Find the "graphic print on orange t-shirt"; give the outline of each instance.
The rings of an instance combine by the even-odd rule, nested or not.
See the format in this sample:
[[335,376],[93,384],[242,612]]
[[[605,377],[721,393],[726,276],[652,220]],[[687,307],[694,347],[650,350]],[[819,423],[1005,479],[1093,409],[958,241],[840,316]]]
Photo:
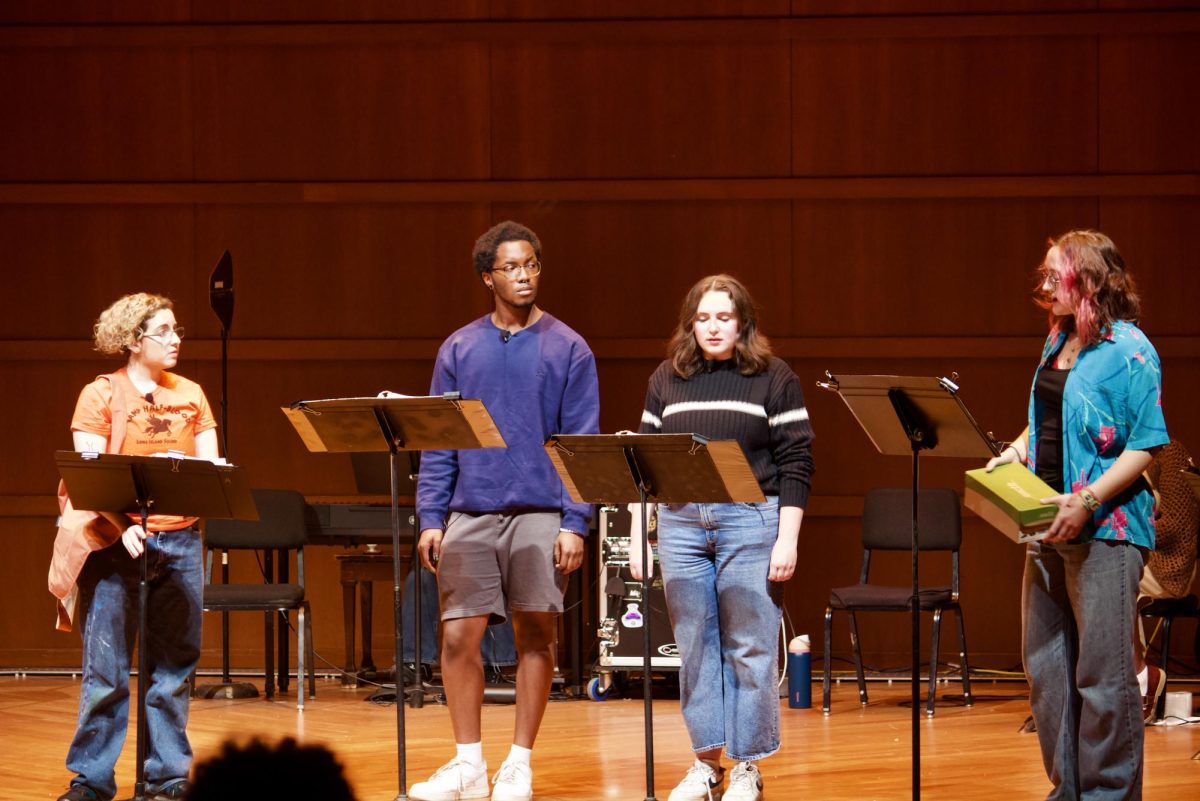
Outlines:
[[194,402],[182,404],[148,403],[142,398],[142,405],[128,411],[126,437],[122,452],[145,455],[171,450],[177,450],[192,455],[198,410]]

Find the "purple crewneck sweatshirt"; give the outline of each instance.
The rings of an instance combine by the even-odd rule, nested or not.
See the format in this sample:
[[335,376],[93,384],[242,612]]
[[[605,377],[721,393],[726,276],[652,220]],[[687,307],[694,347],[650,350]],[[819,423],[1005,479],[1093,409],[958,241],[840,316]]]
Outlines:
[[600,408],[595,358],[581,336],[546,312],[535,324],[505,337],[488,316],[473,321],[448,337],[438,351],[431,387],[432,396],[456,390],[465,399],[482,399],[507,443],[507,448],[429,451],[422,455],[417,492],[417,507],[421,529],[442,528],[450,511],[484,513],[544,510],[562,512],[562,528],[586,535],[592,506],[572,502],[542,445],[553,434],[597,434]]

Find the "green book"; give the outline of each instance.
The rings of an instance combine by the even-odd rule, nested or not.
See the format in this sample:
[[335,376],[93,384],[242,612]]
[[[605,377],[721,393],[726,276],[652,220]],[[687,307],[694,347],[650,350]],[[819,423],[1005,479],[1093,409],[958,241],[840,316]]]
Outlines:
[[1009,463],[999,466],[989,473],[983,468],[965,471],[964,505],[1010,538],[1019,543],[1040,540],[1045,536],[1058,511],[1058,505],[1041,503],[1040,499],[1060,494],[1021,464]]

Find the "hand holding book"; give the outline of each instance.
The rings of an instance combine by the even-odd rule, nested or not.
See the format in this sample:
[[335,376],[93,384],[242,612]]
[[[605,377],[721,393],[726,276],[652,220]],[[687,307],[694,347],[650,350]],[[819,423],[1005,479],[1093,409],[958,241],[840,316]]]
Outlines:
[[1058,511],[1043,540],[1047,542],[1066,542],[1077,538],[1092,517],[1092,511],[1085,505],[1082,492],[1058,494],[1042,499],[1044,503],[1054,504]]

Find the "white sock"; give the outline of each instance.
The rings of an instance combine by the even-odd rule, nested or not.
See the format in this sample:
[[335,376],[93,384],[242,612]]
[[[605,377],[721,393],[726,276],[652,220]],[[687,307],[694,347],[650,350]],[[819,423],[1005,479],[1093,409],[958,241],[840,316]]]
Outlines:
[[1141,695],[1146,696],[1148,689],[1148,666],[1145,666],[1137,675]]
[[480,771],[486,771],[486,764],[483,759],[481,742],[477,742],[468,744],[456,743],[457,758]]
[[526,765],[530,765],[532,750],[515,744],[512,744],[509,754],[505,762],[514,763],[521,763]]

